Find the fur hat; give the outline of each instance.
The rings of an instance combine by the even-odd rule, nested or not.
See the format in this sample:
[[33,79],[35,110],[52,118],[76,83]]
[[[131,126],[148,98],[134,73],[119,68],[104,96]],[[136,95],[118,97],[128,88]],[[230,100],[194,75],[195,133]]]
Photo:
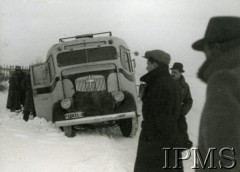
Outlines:
[[211,18],[208,24],[205,34],[204,38],[201,39],[192,44],[192,48],[198,51],[203,51],[204,45],[210,43],[223,43],[234,40],[240,40],[240,19],[239,17],[223,16],[218,16],[220,17],[215,17]]
[[161,62],[165,64],[169,65],[171,59],[169,54],[161,50],[149,50],[151,51],[146,51],[145,54],[144,58],[148,59],[150,58],[156,61]]

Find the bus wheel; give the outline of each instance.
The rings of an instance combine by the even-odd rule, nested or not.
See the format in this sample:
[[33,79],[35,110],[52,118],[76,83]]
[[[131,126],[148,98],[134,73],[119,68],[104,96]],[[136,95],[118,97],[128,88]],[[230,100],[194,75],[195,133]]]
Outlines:
[[63,128],[65,135],[65,136],[70,137],[74,137],[74,133],[73,128],[72,126],[64,126]]
[[119,120],[119,124],[120,128],[121,131],[123,136],[126,137],[134,137],[136,135],[138,128],[138,118],[136,117],[132,118],[131,118]]

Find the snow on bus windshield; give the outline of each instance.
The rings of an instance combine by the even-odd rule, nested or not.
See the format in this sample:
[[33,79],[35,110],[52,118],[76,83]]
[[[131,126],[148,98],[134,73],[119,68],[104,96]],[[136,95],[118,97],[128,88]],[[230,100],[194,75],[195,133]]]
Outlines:
[[100,48],[96,48],[80,50],[73,51],[67,52],[62,53],[58,54],[57,58],[58,66],[60,67],[72,65],[85,63],[92,62],[110,60],[112,60],[117,58],[117,54],[116,49],[115,47],[102,47]]

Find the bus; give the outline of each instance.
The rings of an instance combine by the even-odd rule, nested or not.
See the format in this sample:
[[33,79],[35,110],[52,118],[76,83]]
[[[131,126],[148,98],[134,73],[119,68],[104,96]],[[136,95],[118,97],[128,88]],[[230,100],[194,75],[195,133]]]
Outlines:
[[43,63],[35,64],[30,66],[30,71],[36,115],[44,118],[48,121],[52,121],[56,126],[61,128],[67,137],[73,137],[78,129],[85,127],[116,125],[120,127],[120,131],[124,137],[132,137],[136,134],[138,127],[137,98],[137,93],[135,75],[135,69],[136,65],[135,60],[131,58],[131,53],[125,41],[117,37],[113,37],[111,32],[100,32],[102,33],[87,34],[64,38],[60,38],[58,43],[52,46],[48,51],[46,61]]

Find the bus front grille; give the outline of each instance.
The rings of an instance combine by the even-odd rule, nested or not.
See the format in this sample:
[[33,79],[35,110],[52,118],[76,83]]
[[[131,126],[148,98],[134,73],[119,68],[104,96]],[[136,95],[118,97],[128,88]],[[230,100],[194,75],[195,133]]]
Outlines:
[[100,75],[91,75],[87,76],[81,77],[75,80],[76,90],[76,91],[85,92],[102,91],[106,90],[106,85],[104,76]]

